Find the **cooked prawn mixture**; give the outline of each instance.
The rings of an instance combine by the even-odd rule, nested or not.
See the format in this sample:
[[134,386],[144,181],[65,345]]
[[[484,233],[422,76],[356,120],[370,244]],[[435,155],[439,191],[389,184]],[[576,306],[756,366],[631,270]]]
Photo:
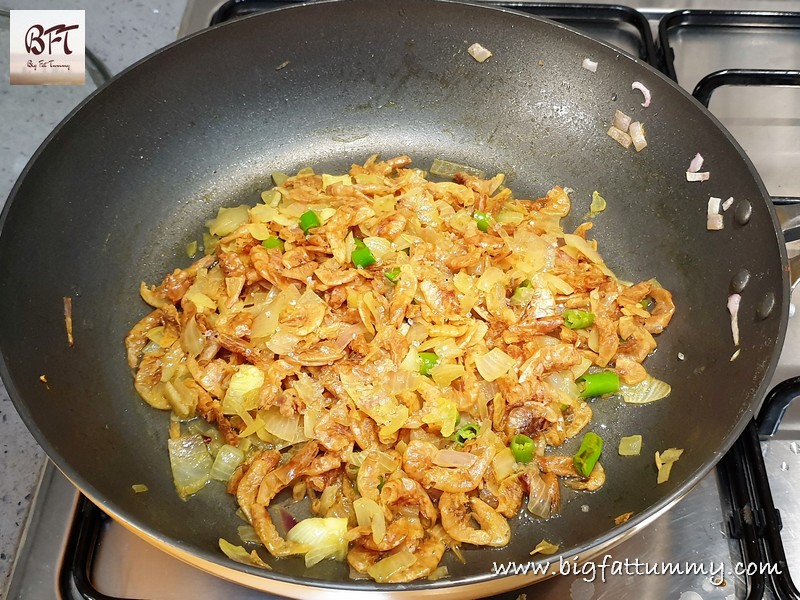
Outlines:
[[[339,177],[304,169],[295,176],[273,174],[276,186],[262,194],[263,203],[220,210],[205,239],[205,257],[168,275],[159,286],[141,286],[141,297],[154,308],[126,337],[128,362],[135,371],[135,389],[152,407],[171,411],[169,453],[177,492],[185,498],[215,479],[225,482],[247,524],[239,528],[244,543],[261,544],[273,557],[304,555],[307,566],[328,558],[348,561],[352,577],[395,583],[448,575],[440,561],[448,548],[461,560],[463,545],[499,547],[510,543],[510,520],[523,509],[543,520],[559,511],[561,486],[592,492],[605,483],[597,435],[589,432],[594,397],[616,393],[618,384],[633,386],[650,378],[642,364],[675,311],[670,293],[653,280],[633,284],[617,279],[598,254],[596,242],[586,239],[591,223],[565,234],[559,221],[571,211],[569,193],[557,186],[535,201],[514,199],[501,174],[486,180],[461,171],[447,182],[433,182],[404,155],[381,162],[374,156]],[[229,557],[268,568],[256,551],[219,541]],[[297,522],[283,505],[269,506],[283,489],[309,511]],[[574,456],[558,452],[565,440],[584,434],[581,450]]]

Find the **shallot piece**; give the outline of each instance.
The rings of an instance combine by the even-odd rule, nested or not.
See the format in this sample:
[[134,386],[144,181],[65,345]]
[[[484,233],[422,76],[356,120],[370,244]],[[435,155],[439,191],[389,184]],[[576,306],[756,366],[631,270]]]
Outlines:
[[361,323],[350,325],[341,329],[333,345],[337,350],[342,351],[359,335],[366,331]]
[[74,347],[73,325],[72,312],[72,298],[68,296],[63,297],[64,316],[66,332],[68,344],[70,347]]
[[694,172],[686,171],[686,180],[690,182],[698,182],[707,181],[710,177],[710,172]]
[[716,231],[724,229],[724,225],[723,216],[719,212],[721,199],[716,197],[710,197],[708,201],[707,212],[707,230],[712,231]]
[[636,151],[639,152],[647,146],[647,142],[645,138],[645,131],[643,125],[638,121],[630,124],[629,129],[629,133]]
[[276,510],[276,511],[280,518],[280,523],[284,531],[288,533],[298,522],[296,518],[285,508],[279,505]]
[[723,211],[727,211],[730,208],[734,201],[734,197],[729,197],[726,201],[722,203],[721,207]]
[[731,328],[734,345],[739,346],[740,337],[739,335],[738,314],[742,295],[734,293],[729,296],[727,302],[727,308],[731,316]]
[[644,97],[644,102],[640,104],[643,107],[649,107],[651,100],[651,93],[648,88],[644,86],[641,82],[636,81],[632,83],[631,88],[633,90],[635,89],[641,91]]
[[593,73],[597,71],[598,62],[592,60],[588,58],[585,58],[582,63],[582,68],[583,68]]
[[630,147],[632,143],[632,139],[630,135],[623,131],[612,125],[607,132],[610,137],[616,141],[626,149]]
[[468,52],[477,62],[482,63],[492,56],[492,52],[487,49],[478,43],[474,43],[468,48]]
[[707,230],[712,231],[718,231],[724,229],[724,223],[723,218],[721,214],[715,214],[707,216]]
[[687,170],[688,173],[695,173],[699,171],[703,164],[704,160],[702,156],[698,152],[691,162]]
[[616,109],[612,125],[618,129],[623,132],[627,132],[631,123],[632,118],[620,111]]

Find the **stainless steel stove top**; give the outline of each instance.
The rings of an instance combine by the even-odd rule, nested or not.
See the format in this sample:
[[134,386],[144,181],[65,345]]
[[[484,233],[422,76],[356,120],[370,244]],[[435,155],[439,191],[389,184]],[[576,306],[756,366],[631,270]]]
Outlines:
[[[745,597],[748,590],[742,571],[756,567],[745,563],[738,540],[730,538],[721,472],[713,471],[683,500],[648,527],[610,551],[609,558],[598,557],[576,574],[573,566],[562,568],[570,573],[500,597],[512,599],[526,593],[528,597],[585,600],[596,598],[670,598],[684,600],[731,599]],[[217,579],[169,557],[108,519],[102,526],[89,575],[96,590],[109,597],[163,600],[193,597],[250,599],[273,597]],[[754,162],[772,196],[800,196],[800,89],[754,89],[730,88],[716,92],[709,108],[730,130]],[[9,599],[77,598],[57,584],[73,516],[80,500],[76,489],[50,464],[44,473],[9,590]],[[800,69],[800,36],[797,29],[787,32],[739,28],[722,31],[714,29],[677,30],[670,42],[675,51],[675,65],[680,85],[690,91],[705,74],[726,68]],[[800,402],[788,410],[777,435],[761,444],[773,496],[783,520],[783,541],[795,581],[800,581]],[[790,319],[788,334],[773,383],[800,375],[800,316]],[[196,0],[189,3],[178,35],[185,35],[207,27],[221,0]],[[632,3],[648,18],[655,34],[658,18],[677,8],[722,8],[710,2],[684,2],[679,6],[653,1]],[[800,10],[799,2],[750,0],[726,4],[725,9]],[[616,32],[609,40],[631,53],[627,34]],[[647,569],[672,570],[673,574],[642,574]],[[800,241],[789,245],[790,254],[800,253]],[[800,304],[800,287],[793,291],[793,305]],[[769,590],[766,598],[777,597]]]

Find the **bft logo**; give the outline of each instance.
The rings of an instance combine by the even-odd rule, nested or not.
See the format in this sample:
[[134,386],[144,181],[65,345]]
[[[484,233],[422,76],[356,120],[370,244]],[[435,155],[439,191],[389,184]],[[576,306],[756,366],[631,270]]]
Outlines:
[[68,44],[68,35],[71,30],[80,29],[78,24],[71,25],[61,24],[56,25],[46,30],[42,25],[37,24],[30,27],[27,32],[25,38],[25,45],[27,52],[38,56],[47,51],[47,55],[52,55],[54,43],[57,49],[60,42],[64,55],[69,55],[73,53]]
[[15,84],[85,84],[85,10],[12,10],[10,33],[11,40],[10,83]]

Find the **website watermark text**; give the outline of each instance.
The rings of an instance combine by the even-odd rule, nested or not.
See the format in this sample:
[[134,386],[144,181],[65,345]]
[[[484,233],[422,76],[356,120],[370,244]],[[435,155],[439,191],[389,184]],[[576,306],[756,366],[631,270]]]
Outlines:
[[560,558],[557,562],[520,562],[493,563],[492,575],[539,575],[554,574],[579,576],[585,581],[591,583],[598,581],[605,583],[609,576],[644,576],[648,575],[705,576],[718,585],[722,584],[726,576],[778,575],[782,574],[778,564],[736,563],[726,566],[725,562],[648,562],[635,558],[615,559],[607,553],[600,560],[580,562],[579,558],[569,559]]

